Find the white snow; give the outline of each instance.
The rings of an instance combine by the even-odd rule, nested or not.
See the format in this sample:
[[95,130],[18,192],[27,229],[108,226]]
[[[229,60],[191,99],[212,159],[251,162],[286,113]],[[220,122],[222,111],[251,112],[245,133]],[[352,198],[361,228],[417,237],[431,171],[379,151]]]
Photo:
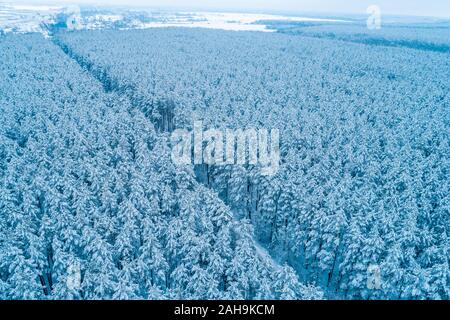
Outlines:
[[310,22],[314,21],[319,22],[347,22],[343,20],[323,19],[318,18],[298,17],[283,16],[279,15],[259,14],[237,13],[194,12],[180,12],[180,15],[168,15],[163,17],[166,19],[156,22],[146,23],[142,25],[142,28],[165,27],[196,27],[217,29],[241,31],[254,31],[271,32],[271,29],[267,29],[266,25],[256,22],[261,21],[275,21],[280,20],[300,22]]
[[50,23],[53,21],[53,17],[61,10],[61,7],[41,5],[29,5],[7,4],[0,4],[0,30],[7,32],[17,32],[21,33],[32,32],[42,32],[45,36],[46,32],[42,27],[42,23]]
[[59,10],[63,7],[52,6],[40,5],[16,5],[12,4],[14,5],[8,5],[8,7],[18,11],[54,11]]
[[[170,27],[193,27],[217,29],[240,31],[251,31],[270,32],[275,31],[266,27],[263,21],[275,21],[279,20],[301,22],[301,21],[310,22],[314,21],[319,22],[347,22],[343,20],[324,19],[318,18],[287,16],[266,14],[203,12],[169,12],[157,13],[149,11],[145,11],[152,20],[151,22],[146,22],[139,20],[128,21],[120,28],[127,29],[134,29]],[[67,14],[72,12],[78,16],[79,14],[79,25],[80,29],[98,29],[110,27],[111,23],[124,20],[130,12],[105,9],[99,10],[98,13],[83,14],[79,7],[75,6],[62,7],[58,6],[14,4],[0,4],[0,30],[18,32],[41,32],[45,34],[47,31],[43,29],[42,24],[45,23],[50,24],[54,21],[57,14],[63,12]]]

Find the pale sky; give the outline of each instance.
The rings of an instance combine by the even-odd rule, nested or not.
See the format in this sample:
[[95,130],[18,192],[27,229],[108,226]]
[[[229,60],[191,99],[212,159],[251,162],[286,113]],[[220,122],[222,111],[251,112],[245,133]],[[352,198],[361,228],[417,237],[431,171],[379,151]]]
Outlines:
[[0,0],[0,2],[19,3],[31,3],[35,4],[40,3],[46,4],[55,3],[75,3],[84,4],[144,6],[159,8],[171,8],[216,10],[251,11],[264,11],[270,13],[270,11],[276,11],[288,13],[290,12],[298,14],[303,12],[338,13],[366,14],[366,8],[370,5],[378,5],[381,9],[382,14],[410,15],[419,16],[450,17],[450,0],[92,0],[21,0],[17,1],[11,0]]

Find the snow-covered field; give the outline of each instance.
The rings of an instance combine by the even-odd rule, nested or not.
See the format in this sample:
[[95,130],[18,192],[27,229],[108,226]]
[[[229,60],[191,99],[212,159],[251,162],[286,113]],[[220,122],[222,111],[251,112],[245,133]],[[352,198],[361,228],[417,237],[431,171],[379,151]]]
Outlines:
[[179,14],[163,15],[161,21],[150,22],[143,25],[144,28],[153,27],[167,27],[171,26],[180,27],[196,27],[240,31],[254,31],[271,32],[275,30],[268,29],[262,21],[279,21],[302,22],[347,22],[343,20],[326,19],[303,17],[297,17],[263,14],[235,13],[201,12],[183,12]]
[[0,30],[7,32],[44,32],[42,25],[45,24],[52,23],[56,14],[62,10],[62,7],[52,6],[24,5],[8,4],[0,3]]
[[344,20],[264,14],[211,12],[159,12],[144,10],[135,10],[116,8],[85,8],[39,5],[0,4],[0,30],[7,32],[17,32],[21,33],[32,32],[40,32],[46,34],[48,26],[63,22],[75,15],[77,19],[77,29],[100,29],[104,28],[137,29],[168,27],[194,27],[241,31],[253,31],[270,32],[275,30],[266,27],[268,26],[263,22],[272,21],[303,22],[347,22]]

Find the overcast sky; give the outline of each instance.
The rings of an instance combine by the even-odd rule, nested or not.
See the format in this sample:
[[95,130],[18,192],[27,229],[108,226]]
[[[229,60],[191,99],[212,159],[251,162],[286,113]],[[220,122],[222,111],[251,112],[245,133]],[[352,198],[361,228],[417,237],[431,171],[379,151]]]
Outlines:
[[0,0],[0,2],[35,3],[71,3],[125,5],[134,5],[165,8],[202,9],[212,9],[253,11],[280,11],[296,13],[307,12],[342,13],[365,14],[368,6],[373,4],[379,6],[383,14],[392,14],[441,17],[450,17],[450,0],[344,0],[96,0],[92,1],[86,0],[21,0],[17,1],[11,0]]

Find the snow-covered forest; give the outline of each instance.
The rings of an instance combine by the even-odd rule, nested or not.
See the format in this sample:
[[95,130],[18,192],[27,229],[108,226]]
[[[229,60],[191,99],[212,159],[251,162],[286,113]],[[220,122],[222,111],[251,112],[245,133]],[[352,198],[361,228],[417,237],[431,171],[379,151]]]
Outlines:
[[[377,36],[392,44],[374,41],[343,28],[331,37],[329,30],[312,26],[302,32],[282,29],[276,33],[241,32],[179,28],[132,30],[59,31],[47,39],[38,34],[0,36],[0,299],[450,299],[449,143],[450,71],[447,32],[440,29],[431,38],[411,40],[412,31],[402,27]],[[263,176],[256,166],[175,165],[171,160],[170,132],[178,128],[190,129],[197,119],[209,128],[276,128],[280,129],[281,164],[276,176]],[[380,287],[367,285],[374,265],[380,272]],[[69,280],[74,265],[81,271],[77,286]]]
[[[300,282],[292,267],[276,265],[260,252],[252,236],[252,225],[247,221],[236,221],[228,207],[210,190],[195,180],[193,170],[180,170],[172,164],[167,136],[157,134],[153,125],[141,110],[134,107],[126,96],[107,90],[53,44],[38,35],[7,35],[0,40],[1,104],[1,151],[0,298],[7,299],[73,298],[92,299],[176,299],[246,299],[321,298],[321,290]],[[80,264],[82,279],[80,288],[70,288],[66,280],[70,266]]]

